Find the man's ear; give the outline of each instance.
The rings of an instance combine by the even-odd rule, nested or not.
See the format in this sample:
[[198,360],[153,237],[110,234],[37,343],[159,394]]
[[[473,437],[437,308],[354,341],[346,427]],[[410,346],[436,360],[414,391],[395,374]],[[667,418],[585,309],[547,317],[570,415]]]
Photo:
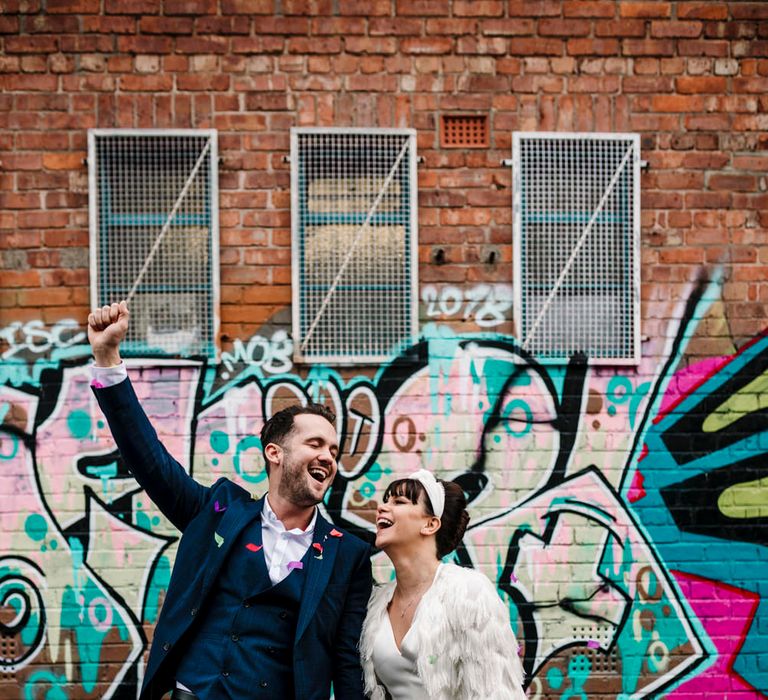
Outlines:
[[264,449],[264,452],[268,462],[271,464],[278,464],[280,459],[282,455],[282,448],[275,443],[268,443]]
[[440,519],[436,516],[429,516],[427,523],[421,528],[421,533],[427,536],[435,534],[440,529],[441,523]]

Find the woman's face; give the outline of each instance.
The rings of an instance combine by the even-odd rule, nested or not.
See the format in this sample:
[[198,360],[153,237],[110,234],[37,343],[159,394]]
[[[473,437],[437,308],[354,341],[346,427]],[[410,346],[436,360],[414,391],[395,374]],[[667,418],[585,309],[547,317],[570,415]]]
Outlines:
[[427,514],[423,501],[425,495],[421,494],[415,504],[405,495],[390,494],[383,504],[379,505],[377,509],[376,528],[376,546],[385,551],[393,545],[416,543],[422,535],[422,529],[429,523],[431,516]]

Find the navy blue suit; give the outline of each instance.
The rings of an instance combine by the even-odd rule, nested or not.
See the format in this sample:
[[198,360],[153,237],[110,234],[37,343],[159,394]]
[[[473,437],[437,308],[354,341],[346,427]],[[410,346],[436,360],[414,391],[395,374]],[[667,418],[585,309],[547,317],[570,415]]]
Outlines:
[[[177,671],[185,653],[205,648],[197,633],[219,623],[222,600],[211,600],[226,588],[220,584],[229,573],[229,580],[242,578],[231,574],[229,567],[234,561],[233,550],[240,554],[244,536],[251,537],[247,545],[250,551],[259,551],[263,499],[256,501],[247,491],[224,477],[208,488],[198,484],[164,448],[142,409],[128,379],[115,386],[94,390],[121,454],[137,481],[169,520],[183,533],[168,590],[155,631],[140,700],[157,700],[174,685]],[[318,514],[313,540],[320,548],[311,547],[305,558],[301,577],[287,582],[284,588],[296,596],[294,612],[280,611],[280,617],[271,618],[277,604],[291,598],[275,595],[252,599],[264,612],[264,645],[251,638],[251,649],[257,658],[245,658],[239,645],[238,654],[228,656],[222,682],[229,682],[229,673],[251,679],[253,691],[244,697],[258,697],[257,688],[293,688],[295,699],[328,699],[332,682],[336,700],[364,698],[361,670],[357,647],[372,583],[369,546],[350,534],[335,528]],[[292,677],[278,677],[279,664],[266,657],[259,659],[260,648],[274,650],[271,639],[280,632],[274,621],[285,618],[289,621],[281,647],[287,650],[287,663],[292,665]],[[263,594],[271,587],[264,564],[251,569],[257,593]],[[211,697],[226,697],[236,686],[222,686],[221,691],[208,686]],[[259,618],[250,617],[249,629],[259,631]],[[218,610],[215,616],[205,616],[212,609]]]

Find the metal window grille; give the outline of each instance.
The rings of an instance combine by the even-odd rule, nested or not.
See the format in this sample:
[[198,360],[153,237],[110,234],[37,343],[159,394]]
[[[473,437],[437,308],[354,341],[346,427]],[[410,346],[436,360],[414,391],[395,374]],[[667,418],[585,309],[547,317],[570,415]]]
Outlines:
[[88,131],[91,256],[91,298],[95,307],[128,298],[131,310],[131,323],[123,349],[126,355],[201,355],[217,360],[219,320],[217,139],[215,130],[93,130]]
[[417,332],[417,304],[416,139],[414,130],[385,129],[295,128],[291,134],[293,273],[293,329],[296,360],[304,362],[343,363],[371,363],[389,359],[400,345],[413,339]]
[[639,198],[640,145],[638,134],[602,134],[514,133],[513,138],[513,231],[515,282],[515,315],[523,347],[545,362],[561,362],[578,353],[586,356],[594,364],[636,364],[639,360],[639,237],[640,221]]

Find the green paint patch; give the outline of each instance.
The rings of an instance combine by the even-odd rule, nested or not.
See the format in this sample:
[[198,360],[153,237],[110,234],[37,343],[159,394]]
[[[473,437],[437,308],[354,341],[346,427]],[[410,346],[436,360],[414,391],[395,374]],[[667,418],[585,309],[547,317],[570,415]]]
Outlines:
[[212,449],[219,454],[225,454],[229,449],[229,436],[225,433],[221,431],[213,431],[210,436],[210,444]]
[[718,508],[725,516],[734,519],[747,519],[765,517],[768,513],[768,477],[756,480],[737,484],[726,489],[718,499]]
[[48,530],[47,522],[43,516],[39,514],[30,514],[25,521],[25,532],[32,540],[37,542],[41,541],[46,537]]
[[92,428],[92,423],[91,416],[86,412],[82,410],[75,410],[70,413],[67,419],[67,425],[73,437],[77,439],[85,439],[91,434]]
[[702,427],[705,432],[716,432],[728,427],[745,416],[768,408],[768,372],[765,372],[727,399],[719,406],[705,419]]
[[255,449],[261,458],[262,444],[259,436],[248,436],[239,441],[233,460],[233,463],[236,473],[248,483],[259,483],[267,478],[266,469],[259,459],[260,470],[254,474],[246,472],[243,463],[243,454],[250,449]]
[[158,617],[160,596],[166,591],[170,583],[171,571],[171,567],[167,557],[163,556],[159,560],[154,570],[148,589],[144,611],[144,620],[149,623],[155,623]]
[[134,515],[134,522],[136,526],[145,530],[151,531],[152,527],[150,517],[146,513],[141,511],[137,511]]

